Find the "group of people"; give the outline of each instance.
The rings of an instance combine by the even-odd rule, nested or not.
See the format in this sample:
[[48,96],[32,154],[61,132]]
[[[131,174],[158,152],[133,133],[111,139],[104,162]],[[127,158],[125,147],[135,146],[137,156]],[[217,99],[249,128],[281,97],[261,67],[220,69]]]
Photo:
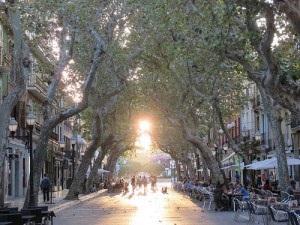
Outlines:
[[149,179],[145,176],[137,176],[139,177],[133,176],[131,178],[131,183],[133,194],[137,185],[140,190],[143,186],[144,194],[147,190],[147,186],[149,182],[151,185],[151,190],[154,191],[156,190],[156,186],[157,180],[156,175],[155,177],[152,173],[149,178]]

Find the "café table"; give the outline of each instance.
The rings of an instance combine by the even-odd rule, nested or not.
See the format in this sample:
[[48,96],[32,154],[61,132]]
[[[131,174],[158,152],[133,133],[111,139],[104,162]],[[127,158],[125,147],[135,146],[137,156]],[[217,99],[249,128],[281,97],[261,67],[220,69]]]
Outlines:
[[298,219],[300,219],[300,207],[299,206],[297,207],[290,207],[289,209],[296,214]]
[[29,223],[33,221],[34,221],[35,217],[35,215],[23,215],[22,213],[22,220],[25,225],[26,222],[26,225],[29,221]]
[[263,205],[267,205],[268,201],[268,199],[264,199],[259,198],[255,199],[250,199],[256,203],[259,203]]
[[296,211],[300,211],[300,207],[292,207],[289,209]]
[[289,206],[289,203],[287,202],[275,202],[277,203],[272,203],[272,205],[278,205],[285,206]]

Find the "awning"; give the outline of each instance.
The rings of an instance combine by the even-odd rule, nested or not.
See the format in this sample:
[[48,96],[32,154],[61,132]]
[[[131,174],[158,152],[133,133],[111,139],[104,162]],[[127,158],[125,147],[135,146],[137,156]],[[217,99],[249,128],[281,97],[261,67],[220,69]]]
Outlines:
[[[257,170],[266,169],[270,169],[277,168],[278,166],[277,157],[272,157],[274,158],[264,160],[262,161],[258,161],[258,162],[247,165],[247,169]],[[289,157],[287,157],[287,165],[289,166],[296,165],[300,165],[300,160],[295,158]]]
[[232,157],[237,153],[233,152],[232,153],[220,162],[224,163],[228,160],[232,158]]
[[220,168],[221,169],[231,169],[240,168],[240,169],[244,168],[244,162],[240,163],[242,164],[235,164],[227,166]]

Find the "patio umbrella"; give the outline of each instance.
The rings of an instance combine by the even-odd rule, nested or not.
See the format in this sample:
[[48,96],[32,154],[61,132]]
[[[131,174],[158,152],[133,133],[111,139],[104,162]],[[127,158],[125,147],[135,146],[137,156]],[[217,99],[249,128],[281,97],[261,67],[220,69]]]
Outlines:
[[97,173],[100,174],[104,173],[108,173],[111,172],[103,169],[98,169]]
[[[270,159],[268,159],[251,164],[247,165],[247,169],[257,170],[266,169],[270,169],[277,168],[278,166],[277,159],[278,158],[274,157]],[[287,162],[288,166],[293,165],[300,165],[300,160],[295,158],[287,157]]]

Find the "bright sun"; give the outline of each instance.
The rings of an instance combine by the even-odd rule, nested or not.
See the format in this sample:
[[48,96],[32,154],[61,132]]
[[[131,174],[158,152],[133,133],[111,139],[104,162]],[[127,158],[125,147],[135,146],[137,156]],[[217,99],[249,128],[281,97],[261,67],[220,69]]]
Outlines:
[[150,124],[149,121],[148,121],[142,120],[144,121],[140,121],[139,126],[140,133],[141,131],[142,133],[145,132],[149,132],[150,128]]
[[149,133],[151,126],[150,122],[144,120],[139,122],[139,130],[138,128],[139,135],[135,143],[135,145],[143,150],[147,150],[146,151],[151,149],[151,138],[149,134]]

